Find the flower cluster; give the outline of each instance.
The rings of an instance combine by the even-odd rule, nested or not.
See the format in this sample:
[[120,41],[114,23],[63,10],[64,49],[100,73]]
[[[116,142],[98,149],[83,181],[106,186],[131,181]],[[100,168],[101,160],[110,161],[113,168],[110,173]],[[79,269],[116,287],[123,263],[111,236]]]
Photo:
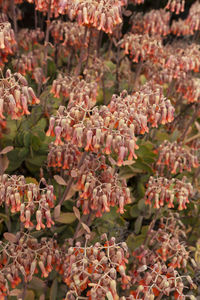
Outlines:
[[33,275],[41,271],[41,276],[46,278],[53,268],[53,265],[56,264],[56,253],[58,252],[58,248],[57,244],[55,240],[51,239],[42,238],[40,242],[35,238],[29,235],[24,233],[19,232],[14,235],[6,232],[5,237],[8,242],[1,242],[0,247],[0,298],[3,299],[10,294],[9,289],[9,285],[13,289],[22,282],[27,282],[31,281]]
[[0,205],[4,204],[10,209],[11,213],[15,213],[20,212],[20,220],[24,225],[24,227],[28,229],[34,227],[34,225],[31,221],[31,218],[34,212],[36,215],[36,219],[37,223],[36,226],[36,230],[45,229],[45,224],[41,221],[46,218],[46,225],[49,229],[54,223],[51,218],[50,208],[54,207],[55,196],[53,193],[53,186],[46,184],[45,180],[42,181],[47,185],[43,190],[38,185],[31,183],[27,184],[24,176],[15,176],[17,175],[10,176],[5,174],[0,177]]
[[23,49],[27,51],[33,47],[33,45],[35,45],[42,41],[44,38],[44,33],[40,28],[34,29],[29,29],[25,28],[27,29],[21,29],[18,34],[17,37],[18,41],[18,45],[23,48]]
[[199,30],[200,28],[200,23],[199,19],[200,11],[200,5],[199,1],[196,1],[191,7],[189,13],[189,14],[186,20],[186,24],[190,24],[189,25],[191,32],[191,34],[194,34],[194,32]]
[[[84,39],[84,36],[85,32],[84,28],[79,26],[75,21],[75,23],[69,22],[64,22],[60,20],[53,20],[50,26],[50,31],[52,36],[54,40],[57,44],[61,42],[64,47],[72,47],[76,49],[78,48],[79,49],[84,46],[88,48],[89,37],[89,33],[86,33],[86,38]],[[83,40],[84,40],[84,44],[83,45]]]
[[187,208],[185,204],[189,203],[189,199],[193,194],[193,188],[191,184],[192,183],[186,183],[186,179],[185,176],[182,180],[174,179],[176,178],[170,179],[168,179],[164,177],[161,177],[155,178],[151,176],[148,181],[147,188],[145,194],[145,204],[151,205],[153,201],[154,203],[154,208],[159,208],[163,206],[164,206],[166,202],[168,204],[168,208],[174,208],[174,202],[176,201],[178,204],[178,210],[182,210]]
[[53,81],[52,87],[51,89],[51,93],[53,93],[54,97],[58,98],[62,97],[69,98],[68,108],[72,106],[79,105],[83,106],[81,107],[91,108],[95,105],[96,101],[97,93],[97,86],[96,82],[89,81],[89,82],[76,76],[70,77],[66,75],[59,74],[57,79]]
[[165,36],[170,33],[169,20],[170,22],[170,13],[165,11],[165,10],[160,9],[158,10],[152,10],[144,15],[143,19],[144,33],[148,33],[149,35],[153,35],[157,34],[160,35]]
[[103,0],[99,1],[95,0],[91,1],[88,0],[83,2],[79,0],[75,3],[70,0],[66,0],[64,1],[60,1],[59,4],[58,12],[62,14],[67,14],[72,21],[76,17],[79,25],[89,26],[90,27],[94,27],[107,33],[112,34],[113,28],[118,24],[122,23],[121,10],[121,6],[126,5],[126,0]]
[[109,212],[111,206],[117,206],[120,214],[124,214],[124,205],[131,203],[130,191],[127,187],[126,181],[118,179],[118,173],[115,173],[111,167],[105,163],[105,156],[102,155],[100,158],[93,154],[89,154],[85,159],[83,165],[78,169],[76,168],[72,170],[73,174],[76,173],[77,174],[76,178],[77,182],[75,186],[79,191],[79,198],[77,202],[77,206],[82,206],[83,214],[89,214],[91,210],[96,212],[96,217],[101,217],[103,212]]
[[165,60],[165,66],[163,67],[168,68],[174,70],[175,74],[179,73],[181,71],[189,72],[190,71],[199,72],[200,62],[199,58],[200,56],[200,51],[196,44],[193,44],[189,45],[185,48],[181,47],[184,45],[180,44],[176,44],[176,51],[174,51],[174,46],[170,45],[169,48],[169,52],[171,52],[171,56],[170,54]]
[[160,37],[155,38],[155,36],[151,37],[147,34],[137,34],[129,33],[125,35],[121,41],[121,47],[125,49],[125,54],[129,54],[132,58],[133,62],[138,63],[138,61],[150,60],[157,61],[158,57],[163,50],[161,39]]
[[7,56],[11,54],[13,54],[13,46],[16,45],[15,36],[14,37],[14,32],[11,27],[11,24],[8,22],[1,22],[0,25],[0,66],[3,66],[6,61],[7,63]]
[[165,9],[169,9],[171,12],[175,12],[175,14],[179,14],[179,13],[184,11],[185,4],[185,0],[168,0],[168,2],[165,8]]
[[196,1],[191,7],[187,18],[183,20],[181,19],[178,20],[173,22],[171,28],[172,33],[178,36],[185,35],[194,35],[194,33],[200,29],[199,14],[200,16],[200,5],[198,1]]
[[0,81],[0,117],[5,120],[4,112],[10,115],[12,119],[18,119],[22,116],[25,115],[29,115],[30,113],[28,110],[28,105],[38,104],[40,101],[35,95],[35,94],[32,88],[27,86],[27,82],[25,78],[19,73],[14,73],[13,75],[9,69],[6,72],[5,78],[1,78]]
[[36,4],[35,5],[35,9],[41,12],[46,15],[49,11],[50,10],[51,15],[54,15],[56,19],[59,16],[58,11],[58,6],[59,2],[62,3],[64,2],[61,0],[27,0],[27,2]]
[[[76,145],[73,145],[73,143],[67,142],[63,145],[55,146],[52,142],[49,146],[49,150],[47,159],[48,163],[48,167],[50,167],[55,168],[58,172],[60,169],[67,170],[72,170],[77,167],[81,156],[81,153]],[[71,171],[69,171],[69,175],[71,175]]]
[[109,106],[96,107],[89,111],[79,106],[74,106],[69,109],[61,106],[58,111],[56,116],[50,118],[50,124],[47,132],[47,136],[56,136],[55,145],[63,145],[62,137],[66,141],[73,141],[73,144],[88,151],[99,152],[99,150],[108,155],[112,153],[112,151],[118,155],[117,166],[125,164],[124,160],[128,155],[128,160],[136,159],[135,149],[138,149],[135,135],[143,134],[149,131],[148,122],[154,127],[158,127],[158,123],[165,124],[173,120],[174,109],[170,101],[164,98],[161,87],[149,84],[145,84],[140,91],[135,93],[131,97],[125,90],[119,96],[113,95]]
[[180,36],[191,35],[193,34],[193,30],[191,30],[190,24],[185,22],[185,20],[180,19],[177,21],[173,21],[172,25],[171,26],[171,32],[175,35]]
[[40,51],[35,49],[36,50],[31,51],[26,54],[21,54],[21,56],[13,61],[13,66],[15,70],[24,76],[29,72],[33,73],[33,72],[39,65],[40,56],[41,52]]
[[191,171],[191,168],[197,168],[199,165],[197,156],[196,156],[190,151],[185,148],[181,145],[176,142],[170,143],[170,142],[166,140],[158,147],[157,151],[159,155],[159,157],[156,163],[156,170],[158,170],[160,175],[163,176],[165,167],[166,165],[168,170],[173,174],[182,173],[184,170]]
[[133,266],[131,270],[132,285],[137,287],[134,290],[130,292],[136,299],[153,299],[161,294],[168,297],[173,294],[174,299],[185,299],[184,291],[183,290],[186,285],[191,289],[195,287],[190,276],[180,275],[181,269],[185,269],[187,265],[189,257],[189,253],[181,239],[185,237],[184,226],[173,214],[171,216],[161,219],[158,230],[151,230],[149,237],[150,238],[149,245],[152,248],[147,248],[142,245],[133,252]]
[[187,80],[178,80],[176,83],[176,88],[177,92],[182,94],[185,99],[190,103],[194,103],[195,102],[199,103],[200,101],[200,89],[199,87],[200,83],[200,79],[197,77],[192,77],[187,76]]
[[164,9],[161,9],[157,10],[152,10],[144,15],[140,13],[134,14],[131,20],[132,27],[131,31],[134,33],[147,34],[151,36],[159,35],[164,36],[165,36],[170,33],[169,21],[170,19],[170,13],[165,11]]
[[97,299],[119,299],[117,291],[117,281],[121,281],[124,286],[130,281],[130,277],[126,275],[125,271],[126,267],[127,259],[129,255],[127,246],[125,242],[116,244],[114,236],[109,241],[104,233],[103,238],[105,241],[103,245],[98,242],[88,247],[87,242],[83,248],[79,242],[76,243],[75,247],[70,247],[64,261],[63,266],[64,273],[63,275],[64,281],[70,289],[66,296],[65,300],[76,300],[87,288],[87,297],[92,300]]

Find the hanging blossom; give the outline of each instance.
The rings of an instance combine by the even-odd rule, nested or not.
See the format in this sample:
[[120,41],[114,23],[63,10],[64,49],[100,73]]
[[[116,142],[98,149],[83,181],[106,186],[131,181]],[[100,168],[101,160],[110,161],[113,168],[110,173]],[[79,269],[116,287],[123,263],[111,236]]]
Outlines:
[[103,212],[110,212],[110,207],[115,206],[119,207],[117,211],[121,214],[124,214],[124,205],[131,203],[130,192],[125,180],[120,180],[118,174],[114,171],[112,167],[106,164],[106,160],[105,156],[99,157],[93,154],[89,154],[85,159],[80,169],[74,168],[71,172],[77,183],[74,185],[79,192],[79,198],[77,202],[77,206],[82,206],[83,214],[88,214],[92,211],[96,211],[96,217],[101,217]]
[[70,172],[75,168],[77,167],[81,157],[81,152],[80,152],[78,147],[72,143],[70,142],[65,142],[65,144],[56,146],[54,143],[50,143],[49,148],[47,160],[48,164],[48,167],[53,168],[57,171],[64,170],[66,175],[75,176]]
[[177,21],[173,21],[171,27],[171,33],[173,33],[175,35],[179,37],[179,36],[183,36],[192,35],[194,34],[194,30],[191,27],[189,23],[188,24],[184,18],[184,20],[180,19]]
[[[86,33],[86,38],[84,39],[85,31],[83,27],[81,27],[75,22],[76,23],[68,22],[64,22],[61,20],[53,20],[51,23],[50,28],[50,32],[56,44],[61,43],[62,43],[63,46],[67,47],[71,47],[80,49],[83,46],[87,48],[88,47],[89,37],[89,33],[90,32]],[[84,40],[84,44],[83,41],[83,39]]]
[[184,289],[187,285],[190,290],[196,287],[189,275],[181,275],[183,269],[184,271],[190,260],[189,251],[186,249],[183,237],[185,238],[185,227],[175,215],[171,214],[165,218],[160,219],[159,230],[151,230],[148,237],[149,239],[149,246],[148,248],[143,245],[137,248],[133,253],[133,264],[130,272],[131,278],[131,283],[134,288],[130,293],[137,299],[154,299],[160,295],[168,297],[172,296],[176,299],[185,299],[186,296],[192,300],[197,299],[192,295],[185,295]]
[[[197,44],[193,43],[189,45],[183,47],[183,43],[175,43],[177,44],[170,45],[165,47],[166,51],[168,52],[164,52],[165,59],[165,63],[164,68],[168,68],[174,70],[175,74],[177,74],[177,77],[180,71],[188,72],[190,71],[199,72],[200,64],[200,58],[199,60],[200,54],[200,50]],[[166,53],[170,54],[166,56]]]
[[25,0],[30,3],[34,3],[35,5],[35,9],[41,12],[45,15],[50,11],[50,14],[52,18],[53,14],[56,19],[59,16],[58,9],[59,2],[63,0]]
[[91,246],[87,246],[87,240],[83,247],[80,242],[76,243],[75,247],[70,247],[67,254],[65,255],[65,259],[62,267],[64,271],[63,278],[69,289],[66,296],[65,300],[74,300],[78,298],[87,290],[87,298],[91,300],[98,299],[119,299],[117,288],[117,283],[119,282],[125,285],[130,281],[130,277],[126,275],[126,266],[129,257],[128,248],[125,242],[117,244],[113,236],[109,241],[105,233],[101,239],[106,241],[102,244],[98,242]]
[[0,22],[0,66],[1,66],[5,65],[3,64],[8,61],[7,59],[8,55],[13,55],[14,51],[14,47],[16,44],[15,35],[14,37],[14,32],[11,27],[11,24],[8,22]]
[[0,81],[0,118],[5,119],[4,113],[11,115],[12,120],[13,119],[18,119],[24,115],[29,115],[30,113],[28,110],[28,105],[38,104],[40,101],[35,95],[35,94],[32,88],[28,86],[26,79],[19,73],[14,73],[13,75],[9,69],[6,72],[5,78],[1,78]]
[[44,33],[40,28],[34,29],[30,29],[24,28],[19,31],[17,35],[18,46],[19,46],[23,49],[27,51],[29,51],[32,49],[33,45],[38,45],[44,38]]
[[169,34],[170,32],[169,22],[170,20],[170,13],[165,11],[164,9],[161,9],[157,10],[152,10],[149,12],[143,15],[142,13],[136,13],[132,15],[131,22],[132,27],[131,31],[132,33],[143,34],[147,34],[151,36],[159,35],[161,36],[165,36]]
[[[53,186],[47,185],[45,180],[43,180],[45,187],[44,189],[40,189],[38,185],[31,183],[27,184],[24,176],[15,176],[17,175],[10,176],[5,174],[0,177],[0,204],[5,205],[10,209],[11,213],[15,213],[20,212],[20,220],[24,225],[25,228],[29,229],[35,227],[31,220],[34,213],[36,218],[37,223],[36,226],[36,230],[44,229],[45,227],[50,228],[54,223],[51,218],[50,209],[54,207],[55,194],[53,194]],[[43,223],[44,218],[46,221],[46,227]]]
[[173,174],[181,173],[185,170],[191,172],[191,168],[197,168],[199,165],[198,161],[198,157],[192,153],[192,149],[190,150],[189,150],[176,142],[177,141],[170,143],[169,141],[165,140],[156,150],[159,156],[155,166],[160,175],[162,176],[164,175],[165,165],[169,171]]
[[164,177],[161,177],[155,178],[151,176],[147,184],[147,189],[145,193],[145,203],[151,206],[153,201],[154,203],[154,208],[159,208],[165,205],[165,202],[168,206],[168,208],[174,208],[174,202],[179,204],[178,205],[178,210],[182,210],[187,208],[185,204],[189,203],[189,199],[193,194],[193,188],[191,184],[192,183],[186,183],[186,178],[185,176],[182,180],[174,179],[176,178],[170,179],[168,179]]
[[170,10],[171,12],[175,12],[175,14],[181,14],[179,13],[184,12],[185,2],[185,0],[168,0],[168,2],[165,8],[166,9]]
[[69,98],[68,108],[69,107],[76,105],[83,105],[83,107],[91,108],[95,105],[96,101],[97,93],[97,83],[93,81],[92,82],[82,79],[79,77],[75,76],[71,77],[66,75],[59,74],[57,79],[53,81],[51,92],[56,98],[60,98],[61,96],[65,98]]
[[3,299],[10,295],[10,290],[15,289],[20,283],[25,282],[27,283],[31,281],[34,275],[41,271],[41,277],[47,278],[52,269],[56,267],[60,260],[61,255],[60,255],[58,246],[56,240],[51,239],[47,238],[41,238],[40,242],[35,238],[28,234],[22,232],[18,232],[14,235],[10,233],[5,233],[5,235],[7,242],[1,242],[0,261],[0,298]]
[[191,29],[191,32],[192,30],[194,35],[194,32],[200,30],[200,18],[199,20],[200,12],[200,5],[199,1],[197,1],[193,4],[192,5],[190,9],[189,14],[186,20],[186,24],[190,24],[189,25]]
[[32,74],[35,69],[39,67],[42,63],[41,51],[38,49],[34,49],[34,50],[29,52],[26,54],[22,53],[17,59],[13,60],[13,62],[12,63],[15,70],[17,72],[23,75],[24,77],[27,73],[31,73]]
[[97,153],[100,151],[108,155],[114,153],[118,155],[118,159],[116,163],[119,166],[126,164],[126,158],[131,161],[137,158],[134,150],[139,148],[136,143],[136,135],[143,134],[149,132],[149,125],[156,127],[160,124],[165,124],[173,121],[174,109],[170,101],[164,98],[161,87],[148,83],[142,87],[140,91],[136,92],[132,95],[128,95],[125,90],[119,96],[113,95],[109,106],[94,107],[92,110],[88,110],[79,105],[74,106],[69,109],[62,106],[58,109],[57,115],[50,118],[49,128],[47,132],[47,136],[56,136],[55,145],[63,145],[64,141],[71,141],[80,148]]
[[179,80],[177,81],[175,86],[178,93],[182,94],[184,99],[185,99],[190,103],[200,103],[200,78],[189,75],[190,76],[187,76],[186,80],[183,81]]
[[122,23],[122,16],[121,7],[127,4],[127,0],[99,0],[101,1],[94,0],[90,1],[88,0],[83,2],[79,0],[76,2],[69,0],[60,0],[59,5],[58,12],[61,14],[68,14],[70,20],[76,19],[79,25],[85,25],[83,26],[93,27],[104,32],[112,34],[113,28],[118,24]]
[[138,34],[128,33],[122,39],[120,44],[123,49],[124,47],[125,54],[131,55],[130,56],[133,62],[137,63],[140,61],[152,60],[153,62],[157,62],[159,57],[163,51],[162,41],[159,35],[155,39],[155,36],[151,37],[147,34]]
[[48,166],[53,168],[58,171],[62,169],[66,172],[64,174],[74,178],[74,189],[79,191],[79,197],[77,201],[77,205],[82,207],[83,214],[88,214],[92,211],[96,213],[96,217],[101,217],[103,212],[109,212],[111,206],[117,206],[120,213],[123,214],[125,205],[131,203],[130,190],[128,189],[125,181],[119,179],[118,173],[114,172],[112,167],[106,164],[106,159],[104,155],[99,156],[94,154],[89,153],[80,167],[78,169],[78,165],[83,154],[79,152],[78,147],[74,145],[73,142],[68,142],[61,146],[50,145],[50,149],[48,155]]

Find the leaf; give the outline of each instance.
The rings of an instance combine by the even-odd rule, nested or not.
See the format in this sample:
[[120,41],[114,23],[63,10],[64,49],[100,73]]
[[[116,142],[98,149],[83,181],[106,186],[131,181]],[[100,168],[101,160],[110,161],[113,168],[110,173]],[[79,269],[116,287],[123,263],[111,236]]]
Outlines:
[[34,178],[32,177],[26,177],[25,179],[27,184],[32,183],[37,184],[35,185],[39,185],[38,181]]
[[132,218],[135,218],[139,216],[140,212],[139,207],[138,209],[138,204],[134,204],[130,209],[129,212]]
[[135,234],[138,234],[140,231],[142,226],[143,216],[139,216],[136,221],[134,226],[134,230]]
[[16,243],[17,241],[17,239],[15,235],[11,233],[7,232],[6,231],[3,235],[6,240],[12,243]]
[[90,229],[85,223],[81,223],[82,226],[89,235],[91,233]]
[[74,213],[78,220],[80,220],[80,213],[78,209],[78,207],[77,209],[74,205],[73,209]]
[[76,217],[74,213],[66,212],[61,212],[60,216],[59,217],[55,219],[55,221],[60,223],[67,224],[73,223],[76,219]]
[[0,153],[1,154],[5,154],[13,150],[14,149],[13,146],[8,146],[4,148]]
[[52,300],[56,300],[57,298],[58,283],[56,277],[53,281],[53,282],[50,289],[50,298],[48,299]]
[[38,291],[39,290],[43,290],[47,287],[46,286],[45,282],[37,277],[33,276],[32,279],[28,285],[28,288]]
[[59,175],[55,175],[54,178],[59,185],[63,185],[66,186],[67,184],[65,180],[60,176]]
[[23,147],[23,149],[22,147],[18,153],[18,157],[19,159],[23,159],[23,161],[28,154],[29,153],[29,149],[25,147]]
[[57,219],[60,215],[61,210],[61,206],[59,203],[54,209],[54,219]]
[[31,142],[31,133],[29,132],[25,132],[23,140],[24,144],[24,146],[28,148],[30,146]]
[[34,300],[35,299],[35,295],[33,291],[31,290],[27,290],[25,296],[25,298],[23,299],[28,300]]
[[37,136],[35,135],[31,137],[31,147],[32,147],[34,151],[38,151],[40,147],[41,143],[40,138]]
[[3,174],[8,167],[9,165],[9,158],[8,160],[7,156],[2,156],[4,157],[0,156],[0,175]]

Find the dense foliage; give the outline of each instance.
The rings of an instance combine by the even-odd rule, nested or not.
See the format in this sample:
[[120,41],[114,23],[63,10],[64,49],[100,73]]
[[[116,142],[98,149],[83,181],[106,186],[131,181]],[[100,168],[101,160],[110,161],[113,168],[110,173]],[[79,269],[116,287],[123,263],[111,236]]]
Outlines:
[[167,1],[133,0],[0,0],[0,229],[0,300],[12,299],[33,300],[57,299],[122,300],[198,299],[200,295],[200,217],[200,7],[200,1],[171,0]]

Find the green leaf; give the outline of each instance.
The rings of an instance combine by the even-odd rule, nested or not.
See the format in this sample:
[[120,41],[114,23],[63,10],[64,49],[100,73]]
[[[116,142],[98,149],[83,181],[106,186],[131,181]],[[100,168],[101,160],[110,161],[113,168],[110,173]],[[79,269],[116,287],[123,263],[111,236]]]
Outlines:
[[41,166],[46,159],[46,156],[44,155],[35,155],[31,158],[26,159],[26,163],[28,163],[32,165],[37,167],[41,167]]
[[145,189],[144,184],[140,181],[138,181],[137,184],[137,191],[139,198],[143,198],[145,194]]
[[145,211],[146,209],[145,201],[143,197],[142,199],[140,199],[137,205],[139,210],[141,211]]
[[135,218],[139,216],[140,215],[140,211],[138,207],[138,204],[134,204],[130,209],[129,212],[132,218]]
[[30,146],[31,142],[31,133],[29,132],[25,132],[23,139],[24,145],[24,146],[28,148]]
[[18,155],[17,155],[19,159],[23,159],[24,160],[28,154],[29,153],[29,149],[25,147],[23,147],[23,149],[22,147],[18,153]]
[[142,226],[143,216],[139,216],[136,221],[134,226],[134,230],[135,234],[138,234],[140,231]]
[[74,213],[68,212],[61,212],[59,217],[55,219],[55,221],[60,223],[67,224],[73,223],[76,219],[76,217]]
[[50,300],[56,300],[57,298],[58,283],[56,277],[53,281],[53,282],[50,289]]
[[35,152],[36,151],[39,150],[41,143],[40,138],[38,136],[34,135],[33,135],[31,139],[31,146]]

